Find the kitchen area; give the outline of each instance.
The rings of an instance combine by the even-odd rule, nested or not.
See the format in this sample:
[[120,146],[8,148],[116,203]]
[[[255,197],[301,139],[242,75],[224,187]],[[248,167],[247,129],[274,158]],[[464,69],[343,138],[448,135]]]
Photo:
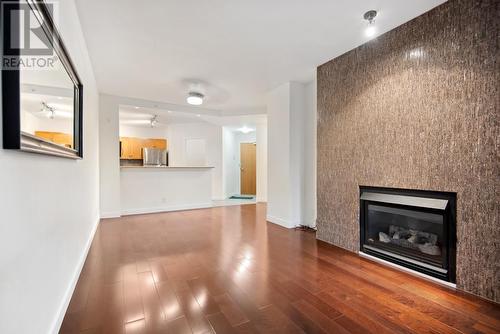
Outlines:
[[[125,215],[212,207],[212,174],[213,166],[208,165],[207,152],[207,138],[193,138],[189,132],[184,132],[185,136],[179,139],[177,128],[188,126],[200,126],[200,120],[189,115],[181,114],[174,115],[168,111],[151,110],[143,108],[122,106],[120,110],[120,120],[119,135],[121,214]],[[211,127],[211,124],[203,124],[202,127]],[[174,140],[169,140],[169,131]]]
[[[267,168],[267,115],[224,116],[215,111],[201,108],[184,107],[165,103],[103,95],[101,99],[99,138],[100,192],[101,218],[110,218],[128,215],[205,208],[219,206],[249,204],[266,200]],[[250,164],[246,167],[241,157],[247,157]],[[242,145],[250,150],[241,150]],[[246,174],[252,175],[247,181]],[[245,185],[250,185],[248,192]]]

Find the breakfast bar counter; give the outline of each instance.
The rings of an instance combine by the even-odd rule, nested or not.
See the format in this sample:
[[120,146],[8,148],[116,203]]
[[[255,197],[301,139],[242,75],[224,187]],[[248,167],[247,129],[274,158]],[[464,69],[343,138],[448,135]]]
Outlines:
[[120,176],[121,214],[125,215],[171,211],[212,207],[212,171],[213,167],[197,166],[122,166]]

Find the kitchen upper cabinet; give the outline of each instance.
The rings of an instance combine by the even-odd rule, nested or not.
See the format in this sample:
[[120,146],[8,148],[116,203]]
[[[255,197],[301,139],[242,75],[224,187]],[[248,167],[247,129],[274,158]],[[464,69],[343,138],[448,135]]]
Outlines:
[[120,140],[120,158],[123,159],[129,159],[129,154],[131,157],[130,146],[130,141],[128,137],[121,137]]
[[144,140],[144,147],[150,148],[165,149],[167,148],[167,140],[163,139],[148,139]]
[[69,134],[65,133],[58,132],[42,131],[35,131],[35,136],[36,136],[55,143],[69,148],[73,148],[73,136]]
[[142,148],[150,148],[167,149],[167,140],[163,139],[144,139],[132,137],[120,137],[121,147],[120,158],[123,159],[135,160],[139,160],[143,158],[142,153]]
[[119,156],[123,159],[142,159],[142,150],[143,140],[138,138],[128,137],[123,137],[120,139],[121,143],[121,156]]

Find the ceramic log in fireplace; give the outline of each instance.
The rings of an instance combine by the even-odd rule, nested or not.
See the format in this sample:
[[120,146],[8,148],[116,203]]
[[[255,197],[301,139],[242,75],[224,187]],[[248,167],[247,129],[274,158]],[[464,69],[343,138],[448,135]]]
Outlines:
[[360,186],[360,250],[364,253],[448,282],[455,283],[456,231],[456,193],[400,189]]

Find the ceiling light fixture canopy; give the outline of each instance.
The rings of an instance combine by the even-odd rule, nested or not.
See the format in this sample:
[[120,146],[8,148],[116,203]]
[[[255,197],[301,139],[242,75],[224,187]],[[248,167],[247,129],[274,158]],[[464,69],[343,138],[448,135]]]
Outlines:
[[203,103],[204,95],[200,93],[196,92],[189,92],[188,96],[186,100],[188,104],[195,105],[202,105]]
[[368,21],[368,25],[365,31],[365,35],[368,37],[373,37],[376,33],[376,28],[374,22],[374,20],[377,15],[377,11],[375,10],[369,10],[371,11],[367,11],[363,16],[364,19]]

